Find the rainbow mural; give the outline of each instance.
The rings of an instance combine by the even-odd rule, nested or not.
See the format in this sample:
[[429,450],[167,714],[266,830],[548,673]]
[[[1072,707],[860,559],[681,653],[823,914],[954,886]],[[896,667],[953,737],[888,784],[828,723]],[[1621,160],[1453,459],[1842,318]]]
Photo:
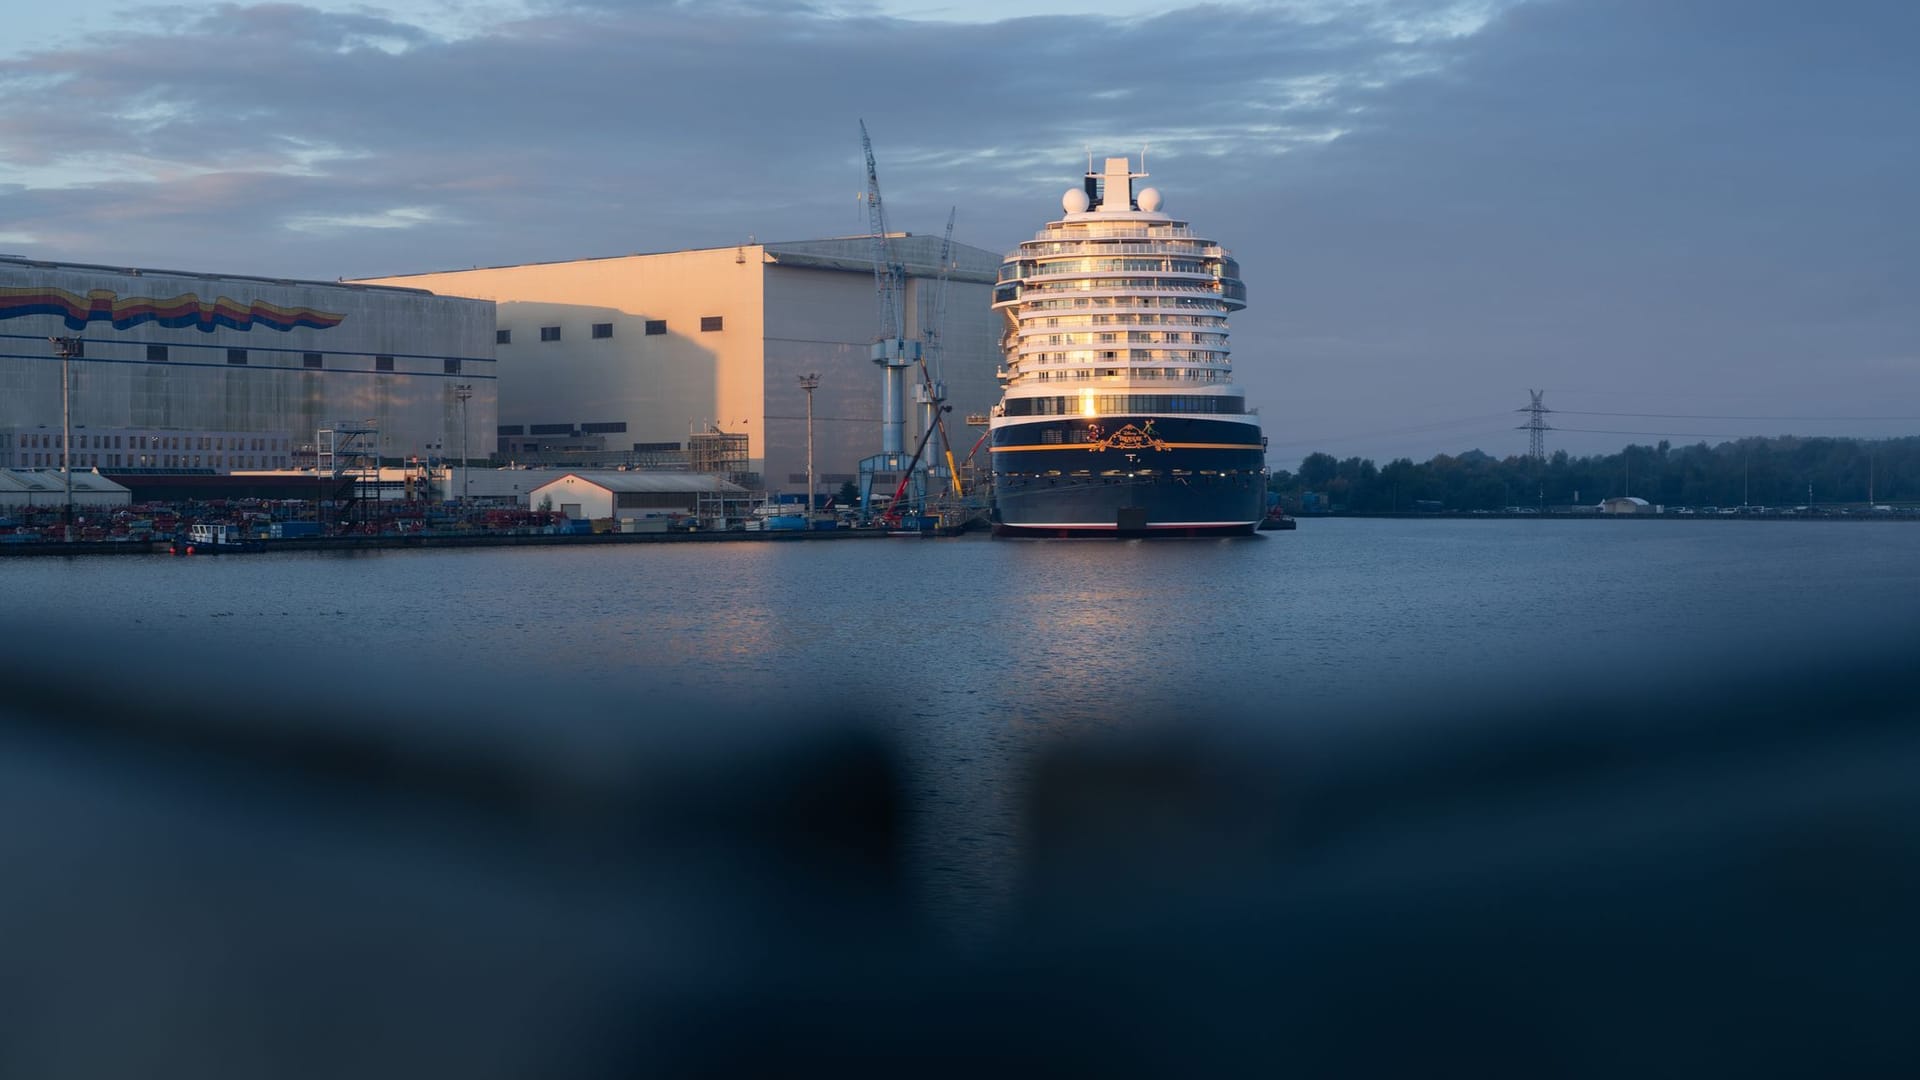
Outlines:
[[192,292],[169,298],[121,297],[113,290],[93,289],[84,296],[54,288],[0,288],[0,320],[37,315],[59,315],[70,330],[82,330],[90,323],[107,322],[120,331],[149,322],[168,328],[195,327],[208,334],[219,328],[249,331],[257,325],[282,332],[298,328],[329,329],[339,325],[347,316],[304,307],[286,308],[259,299],[245,304],[223,296],[205,302]]

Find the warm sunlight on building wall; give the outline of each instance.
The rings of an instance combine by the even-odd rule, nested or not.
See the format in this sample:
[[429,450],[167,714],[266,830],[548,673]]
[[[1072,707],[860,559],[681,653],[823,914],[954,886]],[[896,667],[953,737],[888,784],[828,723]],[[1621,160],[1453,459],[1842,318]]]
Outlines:
[[[750,467],[770,489],[804,488],[806,400],[797,376],[815,372],[823,377],[814,399],[816,461],[823,490],[832,490],[879,446],[880,369],[869,360],[879,321],[868,237],[729,247],[366,279],[369,284],[399,285],[496,302],[500,406],[497,450],[516,461],[616,463],[624,451],[643,467],[649,454],[686,446],[690,435],[713,428],[748,436]],[[950,256],[943,356],[950,404],[949,430],[955,442],[967,441],[962,416],[986,410],[999,394],[993,374],[996,342],[989,292],[999,258],[992,253],[956,244]],[[908,266],[907,332],[919,336],[931,328],[940,238],[902,236],[895,239],[895,256]]]

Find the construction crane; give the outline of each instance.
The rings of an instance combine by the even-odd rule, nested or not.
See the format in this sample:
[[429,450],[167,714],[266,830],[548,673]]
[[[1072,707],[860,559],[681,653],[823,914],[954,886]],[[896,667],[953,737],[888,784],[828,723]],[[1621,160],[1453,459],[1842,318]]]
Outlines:
[[867,188],[865,197],[869,219],[871,260],[874,268],[880,331],[871,349],[871,360],[882,367],[882,452],[862,459],[859,465],[862,515],[870,510],[872,482],[875,474],[905,469],[908,478],[913,474],[904,446],[905,406],[905,369],[921,362],[922,342],[905,338],[906,269],[894,256],[877,174],[877,166],[869,134],[862,119],[859,124],[866,169]]
[[925,341],[920,365],[921,383],[916,389],[916,403],[921,407],[923,431],[935,430],[939,440],[927,456],[930,466],[944,454],[953,495],[959,499],[963,494],[950,443],[944,425],[945,388],[943,370],[943,342],[946,324],[946,300],[951,267],[952,237],[957,209],[951,207],[937,261],[937,274],[935,286],[930,296],[923,299],[921,326]]
[[[938,427],[930,426],[922,435],[900,478],[888,507],[880,519],[888,528],[897,528],[902,524],[904,514],[902,506],[907,488],[930,439]],[[940,406],[949,411],[952,406]],[[921,511],[917,507],[916,514]]]
[[904,371],[921,360],[921,342],[906,340],[904,300],[907,272],[893,255],[877,173],[877,166],[869,134],[862,119],[859,124],[866,168],[868,209],[879,318],[879,335],[872,347],[871,359],[883,368],[882,429],[882,455],[904,453],[903,433],[905,416]]

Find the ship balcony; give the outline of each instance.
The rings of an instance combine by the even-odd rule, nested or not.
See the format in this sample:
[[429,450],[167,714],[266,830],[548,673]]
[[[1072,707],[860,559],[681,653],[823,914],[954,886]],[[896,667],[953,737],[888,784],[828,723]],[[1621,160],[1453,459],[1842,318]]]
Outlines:
[[1091,347],[1133,344],[1186,346],[1203,348],[1226,346],[1229,336],[1226,331],[1217,329],[1166,329],[1137,324],[1121,323],[1092,328],[1022,327],[1014,334],[1014,339],[1021,347]]

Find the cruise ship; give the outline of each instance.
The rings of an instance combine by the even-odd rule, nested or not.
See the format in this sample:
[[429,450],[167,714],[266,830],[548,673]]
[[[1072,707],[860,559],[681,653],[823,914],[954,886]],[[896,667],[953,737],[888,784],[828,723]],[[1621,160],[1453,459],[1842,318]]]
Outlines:
[[989,417],[996,536],[1191,536],[1251,534],[1264,516],[1268,475],[1260,422],[1231,380],[1227,315],[1246,306],[1237,263],[1223,248],[1162,211],[1160,192],[1136,185],[1146,174],[1123,157],[1111,158],[1062,198],[1063,215],[1004,259],[992,303],[1005,317],[1003,397]]

